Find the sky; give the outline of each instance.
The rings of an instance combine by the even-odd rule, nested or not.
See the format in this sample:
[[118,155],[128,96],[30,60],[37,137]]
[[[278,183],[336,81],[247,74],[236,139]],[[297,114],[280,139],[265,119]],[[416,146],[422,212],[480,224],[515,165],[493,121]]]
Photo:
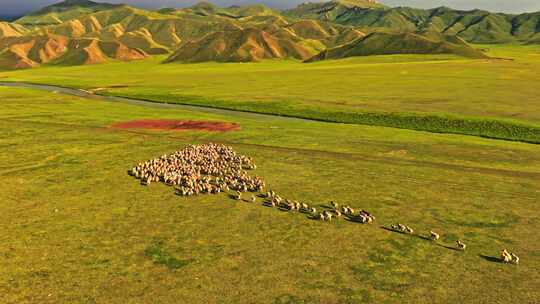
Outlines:
[[[429,8],[441,6],[447,6],[458,9],[470,9],[479,8],[492,11],[516,13],[535,11],[540,11],[540,0],[380,0],[380,2],[390,6],[407,6],[423,8]],[[0,0],[0,15],[5,16],[12,16],[21,15],[40,8],[58,2],[62,2],[59,0]],[[120,3],[127,3],[135,6],[147,8],[174,7],[182,7],[191,5],[200,1],[194,0],[109,0],[105,1],[101,0],[93,0],[97,2]],[[235,4],[262,3],[275,8],[290,8],[307,0],[208,0],[220,6],[227,6]],[[313,3],[318,1],[312,0]]]

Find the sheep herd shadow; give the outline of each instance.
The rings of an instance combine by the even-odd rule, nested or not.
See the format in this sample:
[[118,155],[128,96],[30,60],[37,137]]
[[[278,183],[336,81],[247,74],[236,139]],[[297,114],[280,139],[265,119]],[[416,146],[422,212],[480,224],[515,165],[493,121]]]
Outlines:
[[431,242],[435,245],[446,249],[455,251],[459,252],[463,252],[464,251],[458,248],[442,244],[435,241],[429,237],[423,235],[412,233],[413,234],[406,233],[402,231],[395,230],[391,228],[384,226],[380,226],[381,229],[395,233],[403,235],[405,235],[418,238],[422,240]]
[[485,260],[489,262],[496,263],[504,264],[504,262],[501,258],[497,257],[490,256],[482,254],[479,254],[479,258],[480,257]]

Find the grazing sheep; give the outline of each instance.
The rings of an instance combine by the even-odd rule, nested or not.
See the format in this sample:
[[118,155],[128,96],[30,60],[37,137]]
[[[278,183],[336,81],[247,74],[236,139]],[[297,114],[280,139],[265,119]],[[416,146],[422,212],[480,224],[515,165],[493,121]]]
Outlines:
[[411,227],[407,226],[405,226],[405,233],[409,234],[413,234],[414,232],[414,231]]
[[512,257],[510,253],[507,249],[503,249],[501,252],[501,260],[506,263],[510,263],[512,259]]
[[434,241],[435,241],[439,240],[440,236],[440,235],[432,231],[430,231],[430,238]]
[[252,203],[255,203],[256,201],[256,196],[254,195],[252,195],[251,200]]
[[291,202],[292,203],[286,204],[287,208],[291,211],[295,211],[296,210],[296,206],[295,204]]
[[517,265],[518,263],[519,265],[519,259],[520,261],[519,257],[516,255],[517,254],[511,253],[511,261],[512,263]]
[[467,246],[465,246],[467,245],[459,240],[456,241],[456,242],[458,249],[463,250],[465,250]]
[[162,182],[168,185],[173,185],[185,187],[187,191],[183,191],[187,196],[201,193],[218,193],[222,191],[234,190],[244,192],[253,192],[260,191],[266,186],[262,178],[249,176],[243,168],[254,168],[255,166],[250,158],[238,154],[230,147],[223,145],[210,143],[202,145],[190,145],[181,150],[169,155],[164,155],[139,164],[127,172],[141,180],[143,185],[148,185],[154,182]]
[[331,201],[330,204],[333,209],[337,210],[339,208],[339,204],[338,204],[333,201]]
[[358,216],[358,220],[359,219],[361,223],[366,223],[368,221],[368,217],[365,216],[361,214]]
[[317,212],[317,209],[313,207],[311,207],[310,211],[313,215],[314,214]]
[[337,217],[341,217],[342,215],[342,214],[339,210],[335,210],[334,212],[336,216]]
[[241,200],[242,198],[242,193],[239,191],[237,191],[236,195],[234,197],[235,200]]
[[326,219],[325,215],[323,213],[319,213],[318,215],[318,219],[322,221],[325,221]]
[[325,210],[324,212],[323,210],[323,214],[326,220],[331,221],[333,216],[332,215],[331,213]]

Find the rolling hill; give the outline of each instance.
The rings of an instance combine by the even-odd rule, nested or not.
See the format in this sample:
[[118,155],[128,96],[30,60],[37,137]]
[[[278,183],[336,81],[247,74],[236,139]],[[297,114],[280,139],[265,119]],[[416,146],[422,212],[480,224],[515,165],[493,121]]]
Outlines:
[[339,24],[355,26],[363,29],[367,28],[374,29],[389,29],[406,32],[427,31],[433,31],[449,35],[456,35],[471,43],[491,43],[530,42],[540,30],[540,13],[527,13],[519,15],[496,13],[480,10],[465,11],[442,7],[427,10],[404,7],[389,8],[375,3],[367,3],[363,1],[341,1],[337,0],[324,3],[307,3],[290,10],[284,11],[283,15],[293,18],[322,20]]
[[338,59],[357,56],[381,55],[400,54],[451,54],[471,58],[488,58],[482,52],[473,48],[461,39],[454,36],[444,37],[434,40],[418,34],[412,33],[396,33],[374,32],[364,37],[343,45],[325,50],[305,62],[312,62],[330,59]]
[[127,61],[145,58],[148,54],[139,49],[133,49],[119,42],[105,42],[97,39],[85,38],[68,38],[64,36],[54,35],[40,35],[38,36],[33,36],[11,37],[0,40],[0,68],[7,69],[30,68],[45,64],[71,65],[92,64],[102,63],[111,60],[122,60]]
[[[47,64],[84,64],[99,63],[111,60],[135,60],[154,55],[170,55],[166,62],[235,61],[258,61],[266,59],[292,59],[303,60],[323,58],[337,58],[354,54],[368,55],[375,54],[415,53],[423,54],[448,53],[475,58],[481,57],[478,52],[463,43],[540,43],[540,13],[513,15],[493,13],[479,10],[461,11],[444,7],[428,10],[403,7],[391,8],[372,0],[334,0],[329,2],[305,3],[293,9],[279,12],[262,5],[253,5],[221,7],[205,2],[183,9],[166,8],[151,11],[120,4],[110,4],[85,0],[68,0],[44,8],[12,22],[0,22],[0,46],[1,68],[27,68]],[[29,52],[50,54],[43,58]],[[62,46],[51,49],[51,43]]]
[[119,5],[104,3],[99,3],[87,0],[65,0],[65,1],[52,5],[46,7],[42,9],[27,15],[15,21],[16,23],[29,26],[37,26],[55,24],[60,24],[67,21],[79,18],[84,15],[93,13],[104,10],[108,10],[113,8],[123,6]]
[[292,38],[292,33],[290,39],[279,38],[269,33],[259,29],[251,28],[227,32],[218,32],[210,34],[198,40],[184,44],[165,61],[168,62],[202,62],[207,61],[230,62],[251,62],[277,58],[282,59],[286,58],[305,59],[314,54],[311,50]]
[[0,22],[0,40],[1,38],[12,37],[19,37],[23,35],[29,31],[25,27],[18,24],[11,23],[5,22]]

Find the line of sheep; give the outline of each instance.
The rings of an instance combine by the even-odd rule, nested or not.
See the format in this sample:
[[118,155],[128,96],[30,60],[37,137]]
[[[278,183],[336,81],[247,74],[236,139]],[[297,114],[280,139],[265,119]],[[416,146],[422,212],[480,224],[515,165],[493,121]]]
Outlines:
[[[297,211],[310,214],[310,218],[325,221],[330,221],[335,218],[345,217],[349,220],[361,223],[372,223],[375,219],[375,217],[365,210],[361,210],[357,212],[349,206],[342,206],[341,209],[337,203],[331,202],[329,210],[323,210],[319,213],[316,208],[306,203],[301,203],[295,200],[284,199],[273,191],[269,191],[260,195],[264,199],[263,204],[264,206],[281,208],[279,209],[290,211]],[[256,202],[256,196],[252,195],[250,202]],[[238,194],[234,197],[239,200],[241,199],[241,193],[236,193]]]
[[[238,154],[230,147],[224,145],[210,143],[201,145],[190,145],[183,149],[172,154],[163,156],[141,163],[129,170],[129,174],[140,180],[142,185],[149,185],[153,182],[162,182],[170,186],[174,186],[178,195],[185,196],[192,196],[202,194],[216,194],[222,192],[235,191],[231,196],[237,200],[243,200],[243,193],[250,192],[259,194],[254,194],[245,201],[256,203],[257,196],[263,198],[262,205],[288,211],[296,211],[309,214],[310,219],[326,221],[343,217],[350,221],[368,224],[374,221],[375,217],[366,210],[361,210],[357,212],[349,206],[340,206],[332,201],[328,207],[320,212],[314,207],[306,203],[302,203],[295,200],[284,199],[273,191],[262,193],[265,188],[265,183],[259,176],[252,177],[245,171],[257,169],[251,158]],[[501,254],[500,262],[519,264],[519,256],[504,249]],[[390,230],[406,234],[413,234],[414,230],[408,226],[398,223],[390,226]],[[441,238],[438,233],[430,231],[429,239],[437,241]],[[467,246],[461,240],[457,240],[456,245],[458,250],[465,250]]]

